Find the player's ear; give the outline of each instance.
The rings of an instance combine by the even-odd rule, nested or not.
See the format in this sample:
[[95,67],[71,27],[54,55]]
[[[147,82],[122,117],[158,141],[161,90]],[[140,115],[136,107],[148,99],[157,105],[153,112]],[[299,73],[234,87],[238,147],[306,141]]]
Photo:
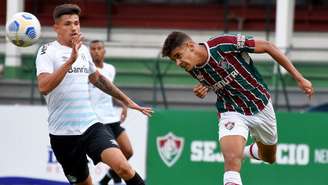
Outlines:
[[193,51],[195,48],[195,43],[191,41],[188,41],[186,44],[186,46],[191,50],[189,51]]
[[53,25],[53,29],[56,33],[58,29],[58,26],[55,22]]

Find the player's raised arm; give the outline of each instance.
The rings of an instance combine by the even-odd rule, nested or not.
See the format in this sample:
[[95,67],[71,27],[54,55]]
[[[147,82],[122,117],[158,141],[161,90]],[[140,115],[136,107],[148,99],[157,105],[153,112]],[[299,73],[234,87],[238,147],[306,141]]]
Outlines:
[[255,40],[255,53],[267,53],[277,62],[286,69],[297,82],[298,85],[303,91],[305,93],[310,97],[313,95],[314,91],[313,87],[311,82],[303,77],[301,73],[297,70],[291,62],[286,55],[283,54],[279,48],[272,43],[268,41],[262,40]]
[[91,74],[89,77],[89,79],[92,84],[100,89],[104,92],[110,95],[119,100],[123,103],[130,108],[137,110],[148,116],[152,116],[150,115],[154,112],[153,111],[150,107],[142,107],[137,104],[132,100],[124,93],[118,88],[109,80],[104,76],[97,71],[96,72]]
[[[82,44],[82,40],[83,38],[81,34],[77,34],[76,36],[73,36],[72,43],[72,50],[70,58],[59,68],[51,73],[47,72],[40,73],[38,76],[38,87],[41,94],[46,95],[58,86],[61,81],[62,81],[66,74],[68,72],[72,65],[76,60],[78,56],[78,51]],[[44,56],[41,56],[39,63],[45,62],[47,62],[43,60]],[[42,53],[38,55],[46,55],[46,54],[47,53],[43,54]]]

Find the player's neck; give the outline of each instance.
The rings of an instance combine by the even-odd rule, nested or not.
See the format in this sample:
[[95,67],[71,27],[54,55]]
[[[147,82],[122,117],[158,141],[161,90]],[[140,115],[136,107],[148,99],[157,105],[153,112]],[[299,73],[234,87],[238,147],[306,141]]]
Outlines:
[[98,61],[100,62],[95,62],[96,67],[99,68],[103,68],[104,65],[102,61]]
[[201,66],[207,62],[208,56],[208,52],[206,46],[202,44],[201,43],[198,47],[198,55],[199,61],[197,65],[197,66]]
[[72,43],[70,42],[66,42],[62,39],[59,37],[57,37],[57,42],[64,46],[66,46],[72,48]]

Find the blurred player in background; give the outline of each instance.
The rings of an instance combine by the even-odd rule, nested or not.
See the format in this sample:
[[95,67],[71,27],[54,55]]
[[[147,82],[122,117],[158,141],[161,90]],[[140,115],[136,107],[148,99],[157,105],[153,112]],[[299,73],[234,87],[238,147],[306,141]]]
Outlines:
[[[242,160],[247,156],[264,161],[271,164],[275,162],[276,147],[278,138],[275,114],[271,102],[271,97],[267,86],[254,66],[253,62],[248,53],[267,53],[276,61],[287,70],[296,81],[301,89],[310,97],[314,92],[311,82],[304,78],[297,70],[288,59],[276,46],[269,42],[262,40],[256,40],[251,36],[239,34],[233,35],[222,35],[212,38],[206,42],[200,43],[194,42],[187,34],[180,32],[172,32],[165,40],[162,51],[162,56],[168,56],[171,60],[175,61],[176,65],[186,70],[192,76],[201,83],[194,87],[194,94],[201,98],[205,97],[210,89],[217,94],[216,106],[218,111],[219,125],[219,141],[222,154],[223,152],[225,172],[223,178],[224,185],[242,185],[242,181],[240,175]],[[249,146],[245,146],[249,131],[255,142]]]
[[[89,88],[91,99],[92,105],[101,123],[104,123],[109,132],[113,132],[112,133],[125,157],[128,159],[133,155],[133,152],[131,144],[127,134],[124,128],[120,125],[125,119],[127,115],[127,107],[121,101],[115,100],[122,106],[122,111],[120,116],[113,105],[112,97],[102,91],[93,85],[94,84],[89,83]],[[103,41],[97,40],[91,41],[89,46],[92,59],[96,66],[98,71],[103,75],[113,82],[116,74],[114,66],[111,65],[104,62],[105,56],[105,49]],[[99,183],[102,185],[107,185],[111,178],[115,183],[121,183],[121,178],[116,174],[114,170],[110,169],[107,174]]]
[[79,15],[81,10],[77,5],[71,4],[64,4],[56,7],[53,12],[54,24],[54,30],[57,34],[57,40],[44,45],[40,48],[37,55],[36,64],[39,90],[45,97],[49,113],[48,122],[49,122],[50,142],[55,155],[58,161],[62,166],[65,174],[68,180],[71,184],[84,185],[92,185],[92,180],[90,176],[87,161],[87,155],[92,159],[94,163],[103,162],[109,166],[125,180],[128,185],[145,185],[144,181],[133,169],[117,145],[112,135],[99,120],[91,105],[88,83],[89,81],[96,86],[108,94],[120,100],[128,107],[140,111],[149,117],[152,112],[151,108],[141,107],[133,101],[104,76],[97,72],[96,67],[92,61],[89,50],[82,42],[83,38],[80,29]]

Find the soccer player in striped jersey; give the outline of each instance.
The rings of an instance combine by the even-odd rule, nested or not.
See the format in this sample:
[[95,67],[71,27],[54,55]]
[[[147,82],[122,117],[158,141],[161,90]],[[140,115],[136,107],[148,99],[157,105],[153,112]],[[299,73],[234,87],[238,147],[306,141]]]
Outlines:
[[[182,32],[172,32],[165,40],[162,50],[162,55],[167,56],[176,63],[176,65],[186,70],[189,74],[200,82],[193,90],[196,96],[202,98],[206,96],[210,89],[217,95],[216,107],[218,111],[219,127],[219,140],[221,151],[224,156],[224,164],[225,172],[223,176],[224,185],[242,185],[242,181],[240,175],[242,161],[245,156],[264,161],[271,164],[275,162],[276,147],[278,139],[275,114],[271,102],[271,97],[267,86],[259,73],[256,69],[248,53],[267,53],[277,62],[286,69],[295,80],[300,88],[311,98],[314,92],[311,82],[303,77],[284,54],[273,44],[267,41],[254,39],[252,36],[239,34],[221,35],[214,37],[203,43],[197,43],[191,39],[188,35]],[[249,146],[245,146],[249,133],[251,134],[255,142]]]

